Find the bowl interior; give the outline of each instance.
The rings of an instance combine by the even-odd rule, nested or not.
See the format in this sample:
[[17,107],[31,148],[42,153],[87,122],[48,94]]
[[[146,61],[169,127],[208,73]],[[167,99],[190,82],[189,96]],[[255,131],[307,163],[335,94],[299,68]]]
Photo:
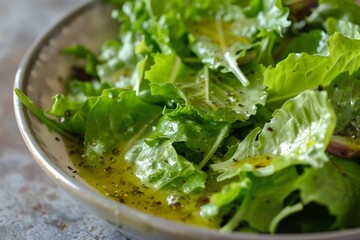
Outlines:
[[[259,239],[334,239],[352,238],[356,239],[360,238],[360,229],[349,230],[341,232],[299,235],[280,235],[274,236],[254,234],[235,233],[231,234],[221,234],[213,230],[204,229],[173,222],[143,213],[107,198],[94,191],[76,172],[70,157],[63,138],[55,132],[50,131],[46,126],[26,110],[15,95],[14,99],[16,118],[23,137],[34,158],[49,176],[51,177],[75,199],[92,210],[96,214],[105,220],[120,228],[133,238],[162,239]],[[71,67],[74,62],[67,57],[60,56],[59,52],[63,47],[75,44],[81,44],[97,53],[102,43],[107,39],[116,37],[118,29],[117,24],[111,18],[110,9],[98,2],[84,4],[68,14],[35,43],[24,59],[18,71],[14,87],[24,91],[36,105],[44,109],[50,109],[53,103],[52,96],[64,91],[64,82],[70,75]]]

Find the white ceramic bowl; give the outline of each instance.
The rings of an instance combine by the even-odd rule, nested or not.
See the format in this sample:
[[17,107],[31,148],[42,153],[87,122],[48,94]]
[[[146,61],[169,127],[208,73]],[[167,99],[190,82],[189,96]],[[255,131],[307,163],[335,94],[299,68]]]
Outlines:
[[[120,229],[131,238],[138,239],[251,239],[276,240],[285,239],[289,240],[324,239],[360,239],[360,228],[356,229],[334,232],[312,234],[268,235],[239,233],[223,234],[213,230],[191,226],[157,217],[137,210],[105,197],[94,190],[75,173],[67,167],[74,168],[61,136],[55,132],[51,132],[22,105],[18,98],[14,95],[14,103],[17,122],[22,135],[33,157],[49,176],[72,197],[82,204],[86,206],[99,217],[109,222]],[[34,44],[23,60],[18,70],[14,87],[20,89],[28,95],[38,107],[50,109],[52,102],[52,96],[63,91],[63,80],[69,76],[72,63],[68,59],[58,55],[59,50],[66,46],[77,43],[82,44],[97,52],[101,44],[105,39],[116,36],[118,28],[110,16],[110,9],[97,1],[82,5],[69,13]]]

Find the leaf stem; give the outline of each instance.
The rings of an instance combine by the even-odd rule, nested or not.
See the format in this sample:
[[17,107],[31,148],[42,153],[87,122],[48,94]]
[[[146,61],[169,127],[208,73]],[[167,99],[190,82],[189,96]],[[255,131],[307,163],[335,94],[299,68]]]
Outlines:
[[209,71],[208,67],[204,66],[204,70],[205,86],[205,99],[208,104],[210,101],[210,86],[208,85],[210,85],[209,81],[210,83],[209,76]]
[[236,61],[227,50],[228,49],[225,38],[222,25],[221,19],[217,19],[216,22],[216,29],[219,36],[219,38],[220,46],[224,55],[225,59],[229,65],[232,73],[237,77],[244,86],[248,86],[250,84],[248,80],[239,67]]
[[158,113],[160,114],[156,114],[151,120],[150,118],[149,124],[144,124],[142,128],[138,130],[138,132],[133,136],[129,139],[128,139],[126,144],[123,149],[124,149],[124,152],[127,152],[130,148],[131,147],[135,144],[135,142],[139,140],[144,134],[151,124],[152,123],[161,116],[162,113]]
[[216,22],[216,29],[218,33],[219,37],[220,45],[223,52],[224,53],[226,52],[227,46],[224,35],[221,19],[217,19]]
[[244,215],[246,212],[246,210],[250,201],[250,198],[251,194],[248,194],[244,199],[241,204],[241,205],[237,210],[235,214],[230,220],[230,221],[225,224],[220,230],[222,232],[231,232],[238,227],[238,226],[243,219]]
[[230,125],[228,124],[226,124],[221,130],[216,141],[209,151],[208,152],[204,157],[200,163],[199,166],[199,168],[203,168],[214,154],[215,152],[219,147],[221,143],[225,137],[227,135],[230,128]]
[[151,0],[145,0],[146,9],[150,17],[153,18],[154,16],[154,15],[151,4]]
[[174,83],[176,79],[177,75],[181,65],[181,59],[177,56],[176,56],[173,68],[171,74],[169,78],[169,82],[172,83]]
[[45,112],[41,109],[35,106],[31,100],[19,89],[15,89],[15,92],[18,97],[24,106],[31,112],[42,122],[51,129],[57,132],[63,136],[69,139],[74,141],[78,141],[79,140],[70,134],[59,125],[55,120],[51,119],[45,115]]
[[245,87],[250,85],[250,83],[239,67],[237,63],[233,58],[227,50],[224,55],[225,59],[228,63],[231,69],[232,69],[232,73],[236,76]]

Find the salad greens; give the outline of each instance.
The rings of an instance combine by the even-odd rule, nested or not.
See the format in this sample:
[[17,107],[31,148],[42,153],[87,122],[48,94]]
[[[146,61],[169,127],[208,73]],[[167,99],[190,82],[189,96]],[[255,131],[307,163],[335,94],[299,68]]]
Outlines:
[[[106,155],[120,153],[135,169],[134,173],[146,186],[158,191],[166,191],[182,195],[204,193],[209,194],[209,202],[198,207],[198,214],[215,222],[221,231],[252,231],[264,233],[329,231],[360,226],[360,217],[350,213],[358,213],[360,208],[360,7],[355,1],[319,0],[298,1],[294,0],[169,0],[165,2],[157,0],[107,0],[114,8],[112,16],[121,22],[118,38],[104,42],[99,54],[94,54],[84,46],[69,46],[60,53],[80,60],[82,74],[73,76],[67,85],[67,93],[54,96],[54,105],[50,111],[40,110],[17,88],[16,93],[25,106],[52,129],[69,138],[81,140],[84,144],[84,159],[88,165],[95,165]],[[217,185],[215,189],[209,190],[208,185]]]

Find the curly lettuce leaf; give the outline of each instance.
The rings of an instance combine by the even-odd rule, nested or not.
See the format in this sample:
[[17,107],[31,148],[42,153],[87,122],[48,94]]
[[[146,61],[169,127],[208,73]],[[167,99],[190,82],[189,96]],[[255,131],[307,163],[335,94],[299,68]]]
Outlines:
[[59,94],[53,97],[54,102],[51,110],[49,113],[56,116],[62,120],[58,122],[63,128],[70,132],[83,138],[84,138],[85,134],[86,128],[85,129],[88,114],[90,110],[94,105],[99,97],[105,89],[109,89],[113,87],[109,83],[105,82],[94,81],[86,82],[75,80],[71,80],[68,84],[69,91],[67,95]]
[[331,34],[336,33],[334,32],[339,32],[343,34],[345,36],[352,39],[360,39],[360,26],[349,21],[344,19],[342,19],[328,18],[326,22],[326,28],[328,33]]
[[280,62],[274,67],[267,68],[264,73],[264,83],[268,88],[268,94],[267,104],[273,104],[277,102],[282,102],[306,90],[312,89],[316,89],[320,86],[324,87],[328,85],[341,74],[347,72],[350,76],[357,75],[360,67],[360,40],[350,39],[337,32],[330,36],[328,43],[329,51],[329,56],[310,55],[306,53],[296,54],[291,54],[284,60]]
[[144,142],[140,142],[135,145],[126,153],[125,158],[126,160],[134,163],[137,168],[135,172],[136,176],[146,185],[158,190],[161,189],[166,189],[174,191],[181,191],[185,193],[190,193],[203,190],[205,189],[205,182],[207,177],[206,173],[201,170],[182,156],[178,154],[172,144],[172,140],[162,139],[155,139],[155,140]]
[[78,135],[82,138],[84,138],[86,131],[86,123],[89,111],[93,107],[97,100],[97,97],[88,98],[88,99],[82,102],[73,101],[69,97],[62,95],[57,95],[53,97],[55,101],[50,112],[52,114],[60,118],[61,120],[59,123],[62,127],[68,131],[74,133],[72,134]]
[[101,52],[99,58],[101,62],[97,67],[97,71],[98,75],[103,82],[107,82],[119,88],[125,89],[134,90],[138,77],[136,70],[137,63],[141,60],[140,56],[136,53],[135,49],[136,45],[136,40],[131,32],[123,35],[121,40],[109,40],[104,43],[101,48]]
[[248,11],[257,17],[247,18],[244,14],[245,11],[237,6],[233,6],[232,9],[223,14],[220,10],[217,16],[211,19],[205,19],[194,24],[190,28],[190,32],[194,37],[192,45],[192,49],[199,57],[203,63],[207,65],[210,69],[218,69],[225,73],[230,72],[235,75],[244,86],[248,86],[250,83],[238,65],[238,60],[246,55],[246,51],[255,47],[258,43],[254,39],[256,35],[261,36],[265,39],[264,45],[260,50],[259,56],[267,54],[263,52],[269,51],[268,44],[272,47],[272,41],[268,33],[274,31],[278,32],[281,35],[282,30],[291,24],[287,19],[289,13],[288,9],[282,7],[281,1],[258,1],[258,3],[252,5],[253,9]]
[[328,100],[326,92],[305,91],[305,92],[294,98],[288,101],[279,109],[274,112],[272,120],[265,125],[263,129],[254,129],[243,141],[239,143],[235,151],[229,151],[227,158],[229,160],[211,165],[214,170],[221,172],[217,180],[222,180],[233,177],[244,171],[250,171],[259,176],[263,176],[270,175],[280,170],[293,165],[309,165],[315,168],[321,167],[329,160],[325,153],[326,148],[329,143],[335,127],[336,118],[331,104]]
[[154,63],[149,70],[145,72],[145,76],[144,77],[152,83],[173,83],[178,82],[193,81],[196,75],[197,71],[187,66],[182,62],[181,58],[174,54],[154,53],[152,56],[154,60]]
[[281,0],[258,0],[254,1],[250,1],[254,4],[250,4],[251,8],[246,10],[247,16],[256,17],[257,23],[259,27],[260,31],[272,32],[273,31],[277,32],[281,36],[284,29],[290,26],[291,23],[288,18],[289,16],[289,8],[284,7]]
[[67,86],[69,90],[67,94],[67,97],[71,100],[75,102],[81,102],[85,101],[90,97],[94,97],[99,96],[101,95],[103,90],[107,89],[112,88],[111,84],[107,82],[91,81],[87,82],[75,80],[68,82]]

